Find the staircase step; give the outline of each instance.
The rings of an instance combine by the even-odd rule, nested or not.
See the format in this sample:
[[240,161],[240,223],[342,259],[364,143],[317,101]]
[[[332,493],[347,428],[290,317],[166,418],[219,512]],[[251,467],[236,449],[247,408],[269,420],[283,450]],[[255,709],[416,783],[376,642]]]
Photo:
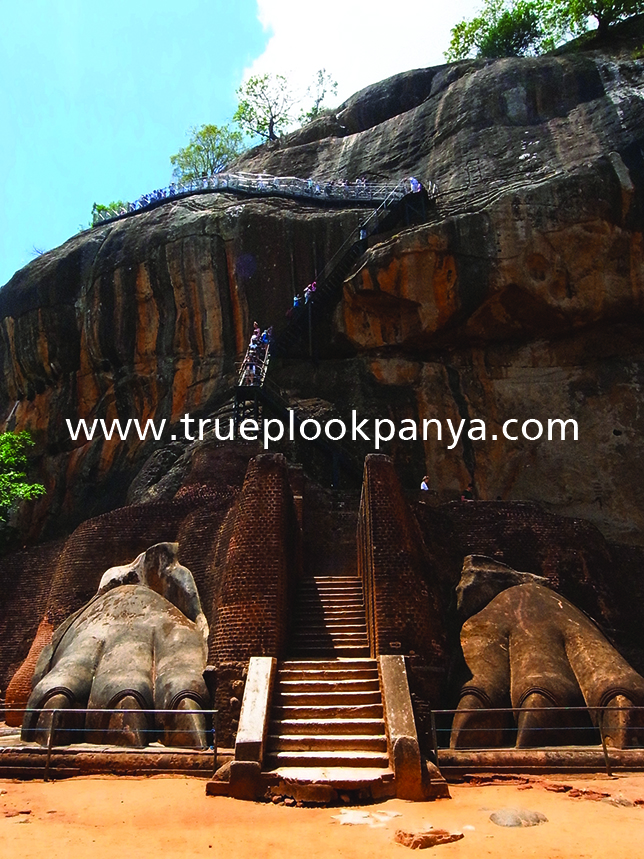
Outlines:
[[338,615],[342,617],[352,614],[358,614],[364,623],[365,617],[365,606],[360,602],[352,602],[342,603],[336,599],[327,603],[320,601],[312,603],[308,606],[299,605],[296,617],[304,619],[311,617],[325,617],[329,615]]
[[347,645],[358,644],[365,647],[368,643],[368,639],[365,634],[351,632],[345,633],[341,631],[332,633],[326,633],[313,631],[309,633],[303,632],[299,634],[293,634],[291,637],[291,645],[296,646],[303,643],[310,643],[315,642],[324,645],[333,645],[334,643]]
[[384,769],[388,767],[388,757],[386,753],[367,751],[330,752],[326,751],[279,751],[270,753],[266,757],[266,768],[274,768],[282,766],[308,766],[315,767],[324,766],[347,767],[378,767]]
[[353,642],[350,644],[346,644],[341,641],[334,642],[326,640],[322,641],[312,640],[303,640],[292,644],[292,653],[304,656],[327,655],[346,653],[353,653],[357,650],[366,655],[370,652],[366,642]]
[[361,735],[384,735],[384,723],[382,719],[376,718],[305,718],[299,719],[279,718],[270,729],[273,734],[275,728],[279,728],[280,732],[286,734],[309,734],[317,731],[320,735],[344,735],[348,734]]
[[298,601],[298,613],[302,614],[314,611],[330,610],[343,611],[364,609],[363,599],[350,596],[345,599],[337,597],[323,597],[307,600]]
[[341,596],[350,595],[362,596],[362,587],[360,583],[340,586],[331,584],[327,585],[317,583],[309,587],[300,587],[299,594],[304,597],[313,597],[319,594],[327,596],[333,595],[337,595]]
[[346,583],[338,584],[317,582],[306,585],[299,585],[299,595],[311,596],[319,593],[330,594],[358,594],[362,595],[363,590],[362,585],[358,580],[351,583]]
[[364,622],[360,623],[355,621],[343,623],[340,620],[336,619],[326,624],[318,621],[312,623],[302,624],[295,627],[293,633],[308,631],[333,631],[358,632],[366,634],[366,626]]
[[339,624],[359,624],[366,627],[364,610],[359,610],[343,611],[336,609],[333,610],[316,612],[302,613],[293,625],[294,630],[296,628],[308,627],[313,624],[324,625],[328,623]]
[[[354,638],[350,640],[338,636],[334,637],[328,636],[310,636],[308,637],[301,637],[291,642],[291,650],[293,655],[297,655],[303,658],[308,655],[300,652],[303,648],[315,647],[319,650],[326,649],[330,651],[328,656],[333,657],[335,650],[339,647],[359,647],[364,650],[366,647],[367,652],[358,654],[349,653],[348,656],[357,655],[369,656],[368,642],[365,638],[359,639]],[[311,654],[312,658],[326,655],[323,653]]]
[[300,678],[304,680],[329,679],[346,679],[351,680],[378,679],[378,674],[376,669],[367,668],[335,670],[324,668],[289,669],[279,668],[277,674],[278,682],[282,680],[294,680]]
[[278,687],[274,702],[278,706],[296,706],[327,705],[332,706],[356,704],[381,704],[380,690],[347,692],[281,692]]
[[336,624],[331,628],[323,626],[307,627],[300,628],[293,631],[291,638],[314,635],[324,638],[328,638],[334,635],[366,637],[366,630],[364,627],[356,629],[347,628],[340,624]]
[[380,691],[379,678],[370,678],[357,680],[353,679],[337,678],[339,679],[315,679],[281,680],[276,688],[279,694],[286,694],[300,691],[304,693],[315,692],[343,692],[351,693],[359,691]]
[[294,657],[304,658],[331,657],[345,657],[368,656],[370,652],[369,647],[338,647],[334,648],[330,647],[300,647],[298,648],[293,648],[290,655]]
[[294,657],[305,658],[314,658],[318,657],[323,658],[346,657],[370,657],[369,648],[364,646],[341,645],[334,647],[328,644],[318,647],[292,648],[298,652],[291,655]]
[[372,658],[330,658],[328,659],[292,659],[286,660],[280,663],[280,668],[286,670],[319,670],[340,671],[348,669],[368,669],[377,670],[377,661]]
[[369,751],[386,753],[387,745],[385,735],[349,735],[341,734],[337,735],[317,734],[281,734],[268,736],[268,751],[292,751],[339,752]]
[[[323,582],[337,583],[344,582],[357,582],[362,584],[362,579],[358,576],[351,576],[319,575],[313,577],[312,580],[318,583]],[[308,583],[311,579],[305,578],[301,580],[303,584]]]
[[321,596],[327,598],[336,596],[341,598],[350,597],[361,599],[363,595],[362,587],[353,587],[341,588],[321,587],[309,588],[299,591],[298,599],[307,600],[315,599]]
[[318,579],[314,581],[300,582],[299,589],[299,593],[307,593],[317,591],[326,591],[341,592],[345,590],[349,590],[362,593],[362,582],[358,579],[348,579],[344,581],[337,579],[322,580]]
[[326,783],[345,790],[364,788],[376,781],[384,785],[394,783],[394,772],[388,768],[367,767],[355,768],[345,768],[338,766],[314,767],[297,766],[293,767],[283,766],[270,771],[272,775],[277,775],[286,782],[299,781],[306,783]]
[[362,584],[348,585],[324,585],[317,583],[307,588],[300,587],[300,596],[310,598],[321,594],[325,596],[351,596],[362,597]]
[[276,705],[272,712],[274,719],[283,721],[318,720],[322,722],[331,719],[338,718],[343,720],[350,719],[361,719],[365,718],[383,720],[383,708],[381,702],[365,704],[345,703],[340,703],[335,704],[318,705],[311,703],[300,705],[296,704]]

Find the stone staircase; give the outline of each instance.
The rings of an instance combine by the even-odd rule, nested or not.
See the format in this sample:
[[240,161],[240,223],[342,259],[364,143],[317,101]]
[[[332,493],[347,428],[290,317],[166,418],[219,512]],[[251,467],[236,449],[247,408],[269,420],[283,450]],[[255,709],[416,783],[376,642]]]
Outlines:
[[275,685],[265,765],[270,768],[293,767],[377,767],[386,770],[388,762],[382,703],[376,661],[369,659],[337,659],[309,661],[284,661],[279,667]]
[[306,776],[314,780],[339,781],[346,785],[351,779],[364,780],[393,777],[388,768],[387,746],[377,661],[370,659],[361,584],[357,577],[318,576],[303,580],[300,591],[291,641],[292,658],[279,664],[275,683],[264,769],[279,770],[284,777]]
[[370,653],[366,628],[362,584],[358,577],[338,576],[316,576],[302,579],[295,608],[290,646],[290,652],[298,658],[369,657]]

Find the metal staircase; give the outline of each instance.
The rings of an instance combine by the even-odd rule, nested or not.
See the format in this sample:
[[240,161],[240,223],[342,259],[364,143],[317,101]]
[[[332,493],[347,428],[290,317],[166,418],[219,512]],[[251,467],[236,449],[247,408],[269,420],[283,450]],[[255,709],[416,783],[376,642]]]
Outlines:
[[271,351],[274,356],[286,356],[308,335],[308,354],[312,357],[312,328],[334,308],[341,296],[344,282],[352,267],[368,247],[368,237],[390,229],[402,222],[409,224],[414,219],[426,217],[429,198],[425,190],[415,193],[405,193],[405,182],[400,182],[370,215],[347,239],[316,278],[317,288],[308,303],[295,307],[288,322],[274,338]]

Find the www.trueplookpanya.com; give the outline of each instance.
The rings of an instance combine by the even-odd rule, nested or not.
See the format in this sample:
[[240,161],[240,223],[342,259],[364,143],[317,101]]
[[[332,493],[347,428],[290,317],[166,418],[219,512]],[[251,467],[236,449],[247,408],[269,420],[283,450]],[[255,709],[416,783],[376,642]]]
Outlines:
[[[187,413],[177,422],[183,426],[183,433],[169,435],[170,440],[184,439],[188,441],[203,440],[206,433],[212,432],[217,440],[228,441],[239,439],[246,441],[262,441],[265,449],[275,442],[300,440],[313,441],[322,438],[334,441],[372,442],[376,449],[395,438],[402,441],[436,441],[445,444],[450,451],[465,437],[472,441],[495,441],[500,438],[515,441],[522,439],[530,441],[545,440],[578,440],[578,423],[573,419],[554,418],[543,421],[532,418],[522,420],[510,418],[499,427],[488,427],[483,419],[440,420],[435,418],[421,420],[403,419],[398,422],[388,419],[371,418],[359,419],[356,410],[352,411],[350,421],[334,418],[320,420],[312,418],[300,419],[293,410],[288,410],[288,419],[270,418],[259,421],[250,418],[242,419],[236,429],[234,419],[193,418]],[[72,440],[117,439],[124,441],[130,438],[163,440],[167,422],[164,418],[158,422],[148,419],[144,425],[137,418],[125,421],[97,419],[90,422],[80,418],[75,424],[68,418],[66,422]]]

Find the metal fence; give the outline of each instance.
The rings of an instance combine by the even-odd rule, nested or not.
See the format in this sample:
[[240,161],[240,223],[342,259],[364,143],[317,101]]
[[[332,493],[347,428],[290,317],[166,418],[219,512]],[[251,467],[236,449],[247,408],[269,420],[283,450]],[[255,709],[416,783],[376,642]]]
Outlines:
[[[148,752],[175,759],[179,756],[192,756],[199,752],[212,756],[213,772],[217,765],[217,733],[218,711],[202,709],[176,710],[109,708],[38,708],[3,708],[3,714],[16,713],[25,725],[27,715],[33,714],[35,720],[45,715],[49,722],[39,727],[33,722],[27,733],[33,735],[39,733],[47,738],[46,743],[22,739],[24,729],[3,729],[0,735],[0,748],[6,750],[10,748],[16,749],[47,750],[44,760],[43,779],[48,780],[53,750],[58,749],[85,751],[91,750],[92,754],[111,753],[118,749],[119,754],[138,754]],[[115,715],[122,717],[145,717],[145,726],[137,725],[137,733],[143,735],[144,745],[136,746],[119,742],[127,731],[127,726],[105,724],[109,717]],[[174,718],[191,715],[204,717],[204,730],[192,730],[185,726],[172,726],[168,721]],[[184,737],[194,733],[195,745],[172,745],[172,739],[179,736]],[[101,736],[101,742],[92,741],[92,734]],[[199,745],[205,733],[207,746]],[[88,723],[87,716],[94,717],[94,723]]]
[[[608,715],[622,713],[631,718],[619,729],[628,733],[628,749],[644,749],[644,707],[633,706],[625,707],[612,706],[592,707],[588,706],[566,707],[546,707],[494,708],[473,708],[430,710],[431,747],[437,761],[441,749],[449,749],[454,719],[457,714],[482,717],[476,723],[458,728],[461,741],[452,751],[485,751],[489,750],[513,752],[517,751],[516,740],[519,729],[517,718],[522,715],[531,713],[552,716],[550,725],[521,725],[522,736],[533,734],[534,740],[519,748],[532,751],[566,745],[583,747],[601,746],[606,767],[609,772],[610,768],[607,748],[606,727]],[[474,741],[470,745],[465,738],[469,735],[479,740],[487,734],[502,738],[500,742],[494,744]],[[489,722],[482,721],[487,717]]]
[[[155,190],[116,209],[108,209],[95,216],[95,225],[125,217],[130,214],[151,208],[167,200],[201,192],[233,192],[252,195],[277,196],[325,201],[355,201],[381,203],[387,200],[400,199],[413,189],[408,179],[397,182],[368,182],[362,178],[352,181],[332,179],[320,179],[277,176],[240,172],[236,173],[221,173],[182,183],[172,183],[165,188]],[[437,196],[437,187],[430,181],[424,188],[431,199]]]

